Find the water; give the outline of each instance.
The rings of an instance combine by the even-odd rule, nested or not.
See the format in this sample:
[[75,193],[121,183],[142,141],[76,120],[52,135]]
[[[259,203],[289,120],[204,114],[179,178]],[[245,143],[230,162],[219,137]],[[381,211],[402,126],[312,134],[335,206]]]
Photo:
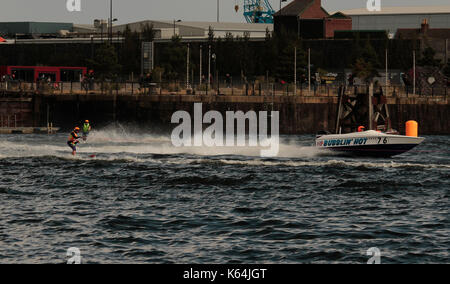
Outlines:
[[[284,136],[279,158],[263,159],[258,156],[259,151],[251,148],[230,149],[208,148],[181,149],[172,147],[168,137],[145,133],[133,134],[123,129],[106,128],[93,133],[88,142],[79,146],[79,156],[73,159],[66,144],[66,134],[55,135],[0,136],[0,263],[63,263],[67,261],[66,250],[71,247],[79,247],[83,263],[367,263],[366,251],[373,246],[380,249],[382,263],[449,263],[449,229],[450,147],[449,136],[432,136],[413,151],[391,159],[358,159],[319,155],[311,146],[314,136]],[[95,153],[97,158],[88,158]]]

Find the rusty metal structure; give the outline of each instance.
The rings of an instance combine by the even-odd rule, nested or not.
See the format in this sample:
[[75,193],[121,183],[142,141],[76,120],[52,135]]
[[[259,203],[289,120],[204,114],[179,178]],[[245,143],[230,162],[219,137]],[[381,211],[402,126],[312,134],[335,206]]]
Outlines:
[[336,118],[336,124],[335,133],[345,133],[356,132],[359,126],[364,126],[368,130],[376,130],[384,132],[393,132],[389,111],[387,103],[387,99],[383,92],[383,90],[380,86],[378,93],[374,93],[374,88],[372,83],[371,85],[367,87],[367,91],[364,93],[355,92],[355,94],[351,95],[346,94],[346,90],[345,86],[341,86],[339,91],[338,106]]

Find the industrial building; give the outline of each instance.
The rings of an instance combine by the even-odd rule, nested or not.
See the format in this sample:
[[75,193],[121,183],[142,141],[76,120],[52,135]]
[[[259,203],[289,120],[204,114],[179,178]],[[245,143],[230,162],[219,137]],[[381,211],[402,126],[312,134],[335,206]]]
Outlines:
[[40,36],[62,34],[72,32],[74,31],[74,27],[73,23],[64,23],[42,22],[0,22],[0,35],[22,35],[26,36],[27,35],[31,36],[31,35],[39,37]]
[[237,23],[215,22],[194,22],[172,21],[148,21],[137,22],[113,27],[113,32],[117,33],[118,31],[123,32],[127,26],[133,31],[141,31],[143,27],[147,25],[147,24],[152,26],[156,33],[156,39],[169,39],[175,35],[178,35],[184,38],[191,38],[204,39],[208,37],[210,27],[214,32],[214,36],[223,38],[228,34],[242,37],[246,34],[251,38],[265,38],[267,31],[272,32],[273,30],[273,24],[257,23],[259,24],[251,23]]
[[379,12],[369,12],[366,8],[361,9],[345,10],[341,12],[352,18],[352,30],[384,30],[388,31],[391,37],[394,37],[398,29],[420,29],[423,20],[426,19],[432,28],[450,28],[450,6],[436,6],[414,7],[388,7],[382,6],[382,10]]
[[283,8],[274,15],[275,28],[275,32],[279,33],[283,31],[289,33],[298,35],[298,37],[312,39],[329,38],[333,38],[335,31],[352,29],[352,19],[343,13],[337,12],[331,15],[322,7],[321,0],[295,0]]
[[[214,38],[225,38],[229,33],[235,37],[243,37],[247,35],[251,40],[264,40],[267,32],[273,32],[273,24],[267,23],[237,23],[215,22],[194,22],[172,21],[162,21],[146,20],[127,24],[114,26],[113,29],[114,40],[120,39],[120,33],[124,31],[127,26],[133,31],[140,31],[147,25],[152,26],[155,32],[155,42],[168,41],[175,35],[182,37],[184,41],[202,41],[207,40],[210,28],[214,31]],[[70,42],[91,43],[91,35],[95,41],[106,38],[109,32],[108,25],[106,21],[97,20],[92,24],[52,23],[34,22],[0,23],[0,35],[10,39],[7,43],[13,43],[12,39],[20,39],[16,42],[31,43],[44,43],[48,41],[52,43],[66,43]]]

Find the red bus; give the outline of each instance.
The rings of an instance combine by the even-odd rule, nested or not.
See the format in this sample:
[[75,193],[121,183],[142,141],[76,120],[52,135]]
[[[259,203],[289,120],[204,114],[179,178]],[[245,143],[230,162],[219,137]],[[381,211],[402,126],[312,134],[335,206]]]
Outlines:
[[0,76],[9,75],[15,80],[19,80],[27,82],[36,82],[40,78],[50,79],[53,82],[80,82],[87,72],[87,67],[59,67],[37,66],[0,66]]

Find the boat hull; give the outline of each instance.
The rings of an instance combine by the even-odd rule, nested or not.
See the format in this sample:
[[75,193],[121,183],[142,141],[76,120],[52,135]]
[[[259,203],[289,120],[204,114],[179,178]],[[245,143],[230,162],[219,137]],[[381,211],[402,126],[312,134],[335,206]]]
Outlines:
[[418,137],[411,137],[381,133],[374,131],[368,131],[364,132],[334,135],[326,135],[317,137],[316,142],[316,146],[320,149],[328,150],[348,156],[358,156],[381,157],[390,157],[402,154],[414,148],[424,141],[424,138]]
[[369,145],[365,146],[343,147],[337,147],[329,148],[329,150],[336,152],[342,153],[343,155],[354,156],[378,157],[382,158],[386,158],[402,154],[409,151],[417,146],[416,144],[397,144],[393,145]]

